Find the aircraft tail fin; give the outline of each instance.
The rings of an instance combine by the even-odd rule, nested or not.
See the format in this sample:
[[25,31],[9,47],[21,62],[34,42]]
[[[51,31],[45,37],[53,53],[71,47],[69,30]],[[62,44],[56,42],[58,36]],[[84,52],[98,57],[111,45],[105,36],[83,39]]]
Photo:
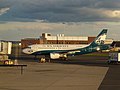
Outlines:
[[105,39],[106,40],[107,33],[107,29],[103,29],[100,33],[90,45],[91,46],[105,45],[104,44]]

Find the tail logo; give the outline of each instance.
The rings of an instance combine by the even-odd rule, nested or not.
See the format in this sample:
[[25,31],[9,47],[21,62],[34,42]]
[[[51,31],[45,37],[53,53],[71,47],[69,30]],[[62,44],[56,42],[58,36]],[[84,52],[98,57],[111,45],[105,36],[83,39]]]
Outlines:
[[99,45],[104,44],[105,38],[106,38],[106,34],[103,34],[97,38],[95,42],[95,43]]

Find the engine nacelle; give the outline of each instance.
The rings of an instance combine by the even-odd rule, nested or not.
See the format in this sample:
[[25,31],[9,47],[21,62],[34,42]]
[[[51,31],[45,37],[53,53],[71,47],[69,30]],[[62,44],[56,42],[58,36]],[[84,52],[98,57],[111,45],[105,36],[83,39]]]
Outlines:
[[53,59],[59,59],[60,58],[60,54],[58,53],[50,53],[50,58]]
[[100,51],[100,47],[97,47],[96,50],[99,51]]
[[67,55],[65,54],[54,53],[50,53],[50,58],[53,59],[57,59],[62,58],[66,59],[67,57]]

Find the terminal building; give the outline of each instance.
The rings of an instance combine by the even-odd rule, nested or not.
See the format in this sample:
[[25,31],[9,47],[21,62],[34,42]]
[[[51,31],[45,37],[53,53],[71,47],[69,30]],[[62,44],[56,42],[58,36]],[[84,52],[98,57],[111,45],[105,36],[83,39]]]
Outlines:
[[[42,35],[38,38],[26,38],[21,40],[21,47],[24,48],[28,47],[29,45],[36,44],[89,44],[96,38],[93,36],[94,37],[90,36],[65,36],[64,34],[60,34],[54,35],[54,36],[49,33],[42,33]],[[110,43],[114,40],[110,39],[107,39],[105,43],[108,44],[106,43]]]

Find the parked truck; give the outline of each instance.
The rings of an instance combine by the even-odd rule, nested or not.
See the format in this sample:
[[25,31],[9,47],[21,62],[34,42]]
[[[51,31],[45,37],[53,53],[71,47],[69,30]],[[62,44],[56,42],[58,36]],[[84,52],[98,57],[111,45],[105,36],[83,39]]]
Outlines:
[[111,63],[116,64],[120,63],[120,52],[111,52],[113,53],[109,53],[109,58],[108,63],[110,64]]

